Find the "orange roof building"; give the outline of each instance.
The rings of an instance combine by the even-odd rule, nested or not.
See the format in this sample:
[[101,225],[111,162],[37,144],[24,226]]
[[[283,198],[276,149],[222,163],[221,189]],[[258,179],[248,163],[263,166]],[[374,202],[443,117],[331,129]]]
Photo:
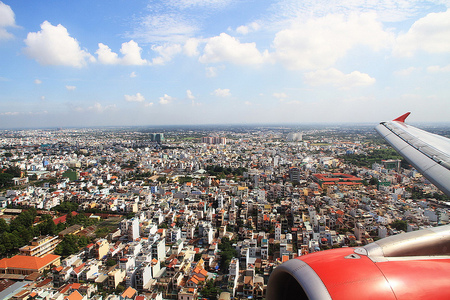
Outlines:
[[83,298],[83,296],[76,290],[74,291],[70,294],[71,295],[65,297],[64,300],[82,300]]
[[130,286],[131,287],[129,287],[121,294],[121,298],[124,299],[133,299],[134,297],[137,293],[136,289],[135,289]]
[[4,258],[0,260],[0,274],[13,274],[28,275],[37,272],[41,273],[45,270],[60,266],[60,256],[52,254],[47,254],[46,256],[40,257],[17,255],[10,258]]
[[350,174],[340,173],[327,173],[323,174],[313,174],[312,177],[315,182],[319,184],[321,188],[324,188],[325,186],[334,185],[359,186],[362,185],[362,179],[358,177],[354,176]]

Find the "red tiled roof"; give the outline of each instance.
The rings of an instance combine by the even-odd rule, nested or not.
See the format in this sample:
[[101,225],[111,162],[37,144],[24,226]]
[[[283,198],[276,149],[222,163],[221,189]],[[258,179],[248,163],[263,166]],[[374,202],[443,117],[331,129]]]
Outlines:
[[36,287],[41,287],[46,285],[50,283],[52,280],[51,278],[48,278],[44,280],[43,281],[36,285]]
[[75,291],[70,294],[70,295],[65,297],[64,299],[67,300],[82,300],[83,298],[83,296],[77,291]]
[[[57,225],[60,223],[65,223],[67,218],[67,214],[65,215],[53,220],[56,226]],[[76,212],[71,212],[71,215],[74,216],[78,215],[78,213]]]
[[199,282],[198,278],[194,275],[194,276],[189,279],[188,282],[191,281],[195,283],[196,284],[200,283]]
[[82,263],[81,265],[75,268],[74,269],[73,271],[78,274],[85,265],[85,263]]
[[125,298],[132,299],[137,292],[135,289],[130,286],[122,293],[121,297],[127,299]]
[[44,267],[50,264],[55,260],[60,258],[60,256],[51,254],[46,255],[42,257],[25,256],[21,255],[16,255],[10,258],[3,258],[0,262],[0,268],[3,269],[11,268],[20,269],[35,270],[39,270]]
[[61,266],[57,267],[55,267],[54,270],[58,272],[59,272],[64,269],[63,268],[62,266]]
[[72,285],[72,289],[77,290],[80,288],[81,284],[79,283],[73,283]]

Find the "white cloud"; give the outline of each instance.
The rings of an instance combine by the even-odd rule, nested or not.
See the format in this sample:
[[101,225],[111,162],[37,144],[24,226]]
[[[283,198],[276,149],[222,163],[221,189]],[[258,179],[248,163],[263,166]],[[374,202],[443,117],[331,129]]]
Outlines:
[[191,91],[192,90],[188,90],[186,91],[187,97],[187,98],[191,100],[195,99],[195,97]]
[[241,43],[235,38],[225,33],[219,34],[221,35],[210,38],[204,48],[204,54],[198,59],[202,63],[214,63],[226,61],[236,64],[250,65],[251,64],[260,64],[266,61],[268,55],[267,52],[261,54],[257,48],[255,43]]
[[223,89],[219,88],[215,90],[212,94],[218,97],[226,97],[231,96],[230,89]]
[[144,106],[146,107],[150,107],[154,105],[154,103],[152,102],[148,102],[150,103],[145,103]]
[[362,73],[358,71],[354,71],[348,74],[346,74],[336,69],[332,68],[327,70],[320,70],[312,72],[306,73],[304,77],[306,83],[312,86],[331,85],[340,89],[348,89],[353,87],[366,86],[374,84],[376,80],[368,75],[369,74]]
[[76,88],[76,86],[71,86],[67,85],[65,86],[68,91],[74,91]]
[[206,76],[211,78],[212,77],[216,77],[217,75],[217,68],[215,67],[207,67],[205,68],[206,72]]
[[11,116],[18,115],[21,113],[17,112],[3,112],[5,113],[0,113],[0,115],[7,116]]
[[45,111],[29,112],[8,112],[0,113],[0,115],[7,116],[25,115],[43,115],[48,114],[48,111],[43,110]]
[[129,77],[132,78],[138,77],[137,76],[136,72],[132,71],[134,72],[130,73]]
[[199,40],[195,38],[192,38],[188,39],[183,47],[183,49],[184,53],[188,56],[194,56],[199,55],[198,47],[199,43]]
[[42,101],[43,101],[47,98],[45,96],[41,96],[40,99]]
[[246,35],[249,33],[257,31],[261,28],[260,24],[257,22],[253,22],[248,25],[244,26],[239,26],[236,30],[237,33],[242,35]]
[[441,73],[450,72],[450,65],[445,66],[443,67],[439,66],[435,65],[437,66],[429,66],[427,69],[428,72],[431,73]]
[[180,13],[161,13],[159,14],[154,14],[146,16],[140,20],[138,27],[134,31],[134,32],[127,35],[131,37],[147,43],[163,42],[182,43],[194,36],[198,29],[198,27],[194,18],[188,18],[184,15]]
[[98,44],[99,49],[94,53],[96,53],[98,57],[98,61],[103,64],[118,64],[120,61],[117,53],[112,52],[110,48],[102,43]]
[[13,36],[11,33],[7,32],[6,27],[14,27],[16,26],[15,21],[15,16],[13,11],[9,5],[7,5],[0,1],[0,40],[12,38]]
[[288,105],[297,105],[302,103],[301,101],[297,100],[290,100],[292,101],[288,101],[284,102],[284,101],[282,102]]
[[188,99],[191,100],[191,105],[194,106],[199,106],[202,104],[195,101],[195,97],[191,91],[192,90],[187,90],[186,93]]
[[349,15],[354,13],[359,14],[371,12],[376,13],[381,21],[386,22],[398,22],[407,20],[419,16],[425,11],[429,11],[430,8],[436,5],[450,6],[448,0],[428,0],[424,1],[416,0],[409,1],[387,0],[362,0],[340,1],[318,0],[277,0],[270,10],[272,14],[269,19],[276,24],[285,24],[286,20],[290,20],[294,18],[322,17],[331,14]]
[[174,56],[182,51],[182,47],[178,44],[174,44],[168,45],[170,44],[164,44],[166,45],[156,46],[152,46],[152,50],[158,53],[160,56],[152,60],[152,64],[157,65],[162,65],[166,63],[167,62],[171,61]]
[[395,75],[400,76],[408,76],[414,72],[420,70],[420,68],[412,67],[410,67],[405,69],[399,70],[394,72]]
[[285,93],[273,93],[273,96],[278,99],[284,99],[288,97]]
[[81,49],[77,40],[70,36],[66,28],[60,24],[54,27],[49,21],[44,21],[41,25],[41,31],[28,33],[25,43],[27,47],[24,50],[27,55],[43,65],[61,65],[77,67],[81,67],[86,65],[87,61],[95,62],[95,58],[86,51]]
[[171,0],[169,1],[148,1],[147,10],[149,14],[137,19],[137,25],[132,32],[126,35],[130,37],[146,43],[153,43],[160,44],[166,42],[183,44],[189,39],[199,35],[200,31],[208,19],[231,3],[236,3],[238,0]]
[[123,55],[122,60],[122,64],[127,65],[143,65],[148,63],[147,60],[141,58],[141,54],[142,48],[138,46],[138,44],[132,40],[130,41],[122,44],[120,51]]
[[159,97],[159,103],[163,105],[168,104],[174,100],[174,98],[166,94],[165,93],[163,97]]
[[40,83],[41,85],[42,81],[38,79],[36,79],[35,78],[34,83],[39,85]]
[[249,101],[245,101],[244,104],[248,106],[251,106],[253,104]]
[[130,102],[141,102],[145,101],[145,97],[142,94],[138,93],[135,95],[124,95],[125,99],[125,101]]
[[142,49],[135,41],[131,40],[122,44],[120,51],[123,56],[119,58],[118,54],[112,51],[108,46],[101,43],[98,44],[99,48],[96,52],[99,62],[103,64],[112,64],[135,65],[143,65],[148,64],[148,60],[142,59],[141,55]]
[[172,0],[166,3],[169,5],[177,7],[181,9],[186,9],[194,7],[201,7],[218,8],[222,8],[233,2],[235,0]]
[[352,48],[358,45],[365,45],[370,47],[374,50],[378,50],[389,45],[392,39],[392,35],[382,29],[382,25],[376,18],[376,14],[372,13],[365,13],[360,15],[352,14],[347,17],[340,15],[328,15],[324,17],[314,19],[310,18],[305,23],[302,18],[292,23],[290,28],[278,32],[273,42],[273,46],[275,49],[274,58],[290,69],[320,69],[329,67],[336,63],[337,60],[343,57]]
[[97,102],[92,106],[90,106],[86,109],[89,111],[91,111],[97,113],[102,113],[106,111],[116,110],[116,106],[115,104],[104,106],[101,104]]
[[430,53],[450,53],[450,8],[445,12],[431,13],[415,22],[411,27],[407,33],[399,35],[396,41],[393,53],[398,56],[406,56],[410,57],[414,55],[415,52],[421,50]]

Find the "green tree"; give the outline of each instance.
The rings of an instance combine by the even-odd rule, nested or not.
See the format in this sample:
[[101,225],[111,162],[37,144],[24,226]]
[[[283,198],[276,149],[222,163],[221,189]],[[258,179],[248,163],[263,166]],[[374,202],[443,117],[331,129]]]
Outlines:
[[108,259],[106,262],[106,266],[110,267],[116,265],[116,261],[113,259]]
[[5,172],[6,173],[13,175],[13,177],[20,177],[22,173],[21,169],[19,167],[15,166],[9,166]]
[[68,201],[64,201],[59,205],[52,208],[51,210],[56,211],[62,213],[67,213],[70,211],[77,211],[79,206],[77,203]]
[[208,280],[204,286],[201,291],[202,297],[207,298],[211,300],[217,300],[217,296],[220,291],[218,287],[216,285],[215,287],[215,282],[211,279],[212,280]]
[[390,224],[391,227],[397,229],[395,230],[400,230],[407,231],[407,222],[402,220],[396,220]]
[[165,176],[161,176],[157,178],[157,181],[163,183],[164,183],[168,180],[167,179]]
[[60,255],[63,257],[66,257],[72,254],[79,252],[81,248],[85,247],[88,243],[89,239],[83,236],[78,236],[69,234],[64,236],[63,239],[58,245],[55,249],[55,254]]
[[25,210],[14,219],[11,221],[10,226],[10,232],[15,231],[15,230],[19,231],[23,229],[22,227],[26,227],[24,228],[30,227],[33,225],[35,218],[37,214],[35,208],[30,208],[32,209]]
[[9,187],[13,185],[13,180],[12,180],[14,176],[12,174],[4,173],[0,173],[0,188],[7,187]]
[[8,225],[4,219],[0,219],[0,233],[7,232],[9,230],[9,226]]
[[39,225],[40,234],[43,235],[52,235],[56,234],[57,230],[57,226],[55,224],[51,215],[42,215],[41,218],[41,222]]
[[236,257],[237,253],[236,249],[232,246],[232,242],[228,238],[224,237],[219,245],[219,249],[221,250],[220,255],[220,268],[222,272],[226,272],[227,271],[232,258]]
[[377,178],[373,177],[372,177],[369,182],[370,185],[377,185],[379,182]]

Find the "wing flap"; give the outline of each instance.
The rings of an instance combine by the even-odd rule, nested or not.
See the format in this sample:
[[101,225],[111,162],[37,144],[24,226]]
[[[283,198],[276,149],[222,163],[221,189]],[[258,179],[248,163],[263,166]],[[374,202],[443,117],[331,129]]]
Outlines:
[[382,122],[375,128],[380,135],[398,152],[416,168],[421,173],[431,182],[434,184],[446,194],[450,196],[450,139],[430,133],[406,124],[404,122],[395,120],[388,122]]

